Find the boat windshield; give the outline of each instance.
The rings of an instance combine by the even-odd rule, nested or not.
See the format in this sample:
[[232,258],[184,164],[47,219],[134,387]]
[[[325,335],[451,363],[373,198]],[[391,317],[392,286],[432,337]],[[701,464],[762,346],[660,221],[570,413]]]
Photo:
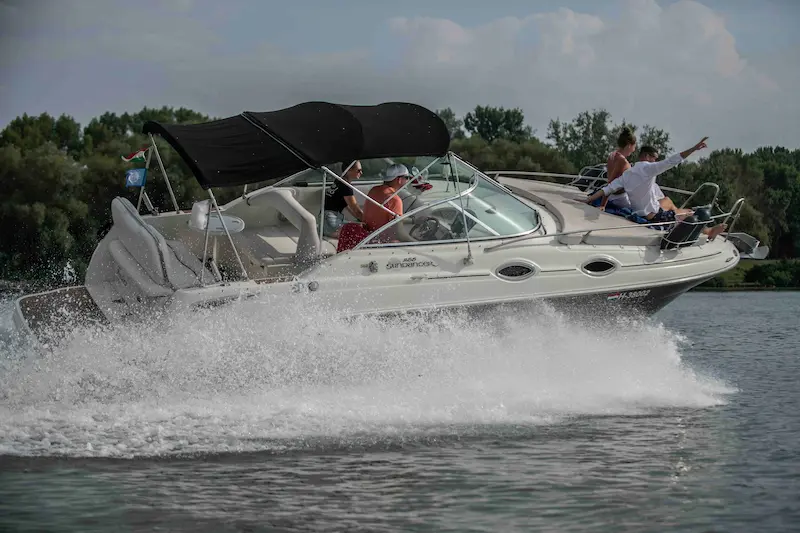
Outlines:
[[422,180],[408,185],[399,195],[403,201],[404,212],[402,217],[384,226],[360,246],[379,246],[410,242],[453,241],[503,238],[526,234],[539,228],[540,220],[535,208],[517,198],[507,190],[453,154],[445,158],[420,158],[412,165],[421,170],[432,162]]

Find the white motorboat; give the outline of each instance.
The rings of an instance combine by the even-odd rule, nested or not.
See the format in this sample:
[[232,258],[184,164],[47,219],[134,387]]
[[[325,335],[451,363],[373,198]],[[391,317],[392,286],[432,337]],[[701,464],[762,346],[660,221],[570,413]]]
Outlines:
[[[387,103],[375,106],[349,106],[320,102],[310,102],[273,112],[246,112],[234,117],[193,125],[146,123],[143,130],[151,138],[147,165],[154,154],[167,180],[153,136],[161,135],[181,156],[210,197],[182,212],[173,198],[174,211],[158,213],[141,187],[138,206],[119,196],[110,204],[114,224],[95,249],[82,285],[22,296],[15,301],[14,324],[24,331],[40,333],[59,324],[69,328],[78,320],[106,324],[255,297],[268,298],[277,305],[288,299],[305,298],[353,315],[501,304],[542,299],[582,312],[613,309],[651,314],[695,286],[736,266],[742,252],[753,253],[759,242],[721,237],[709,242],[697,227],[649,227],[606,213],[579,200],[588,185],[602,177],[480,171],[450,151],[447,127],[434,112],[410,103]],[[381,172],[394,161],[415,169],[414,177],[400,192],[405,213],[349,247],[323,234],[320,222],[325,191],[345,174],[331,170],[337,163],[356,159],[362,162],[364,177],[351,183],[360,204],[366,203],[369,189],[382,181]],[[734,225],[745,199],[740,199],[727,211],[717,208],[714,184],[703,184],[714,196],[705,207],[717,210],[712,219]],[[213,188],[245,186],[242,196],[219,206]],[[248,191],[246,186],[278,178],[272,185]],[[558,177],[568,179],[568,184],[553,183]]]

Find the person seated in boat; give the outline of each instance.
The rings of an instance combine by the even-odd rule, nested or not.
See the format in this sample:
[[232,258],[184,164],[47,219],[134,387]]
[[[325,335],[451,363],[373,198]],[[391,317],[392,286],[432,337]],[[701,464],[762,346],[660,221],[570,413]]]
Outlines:
[[[608,184],[590,196],[586,201],[590,204],[596,200],[617,192],[624,190],[627,194],[633,213],[647,219],[649,223],[663,223],[681,220],[694,212],[689,209],[664,209],[658,197],[659,188],[656,183],[657,176],[679,164],[690,155],[697,151],[707,147],[706,142],[706,136],[701,141],[692,147],[682,152],[674,154],[664,160],[658,161],[659,154],[652,146],[645,146],[640,149],[639,161],[612,182]],[[703,232],[711,241],[726,228],[726,224],[719,224],[711,228],[704,227]]]
[[[344,211],[346,207],[357,220],[363,220],[363,211],[355,200],[352,187],[335,180],[330,189],[326,191],[325,196],[323,216],[323,234],[328,237],[338,238],[341,227],[345,222]],[[360,178],[363,172],[361,162],[356,160],[351,162],[344,162],[342,168],[348,170],[342,177],[348,184]]]
[[[628,157],[635,151],[637,142],[636,138],[631,129],[627,127],[623,127],[617,140],[618,149],[609,156],[606,166],[607,183],[611,183],[631,167]],[[631,207],[626,193],[622,191],[597,200],[592,204],[604,211],[608,209],[612,214],[627,214]],[[664,194],[659,185],[655,182],[654,187],[655,196],[663,210],[677,210],[677,206]]]
[[[385,171],[383,184],[375,186],[369,192],[367,196],[388,209],[391,213],[367,200],[364,204],[362,219],[370,232],[377,230],[394,219],[403,215],[403,204],[399,195],[395,194],[399,189],[405,185],[410,177],[408,169],[404,164],[392,164]],[[381,240],[385,242],[396,240],[393,232],[388,232],[392,235],[381,236]]]
[[[628,157],[635,151],[637,142],[632,130],[628,127],[624,127],[619,134],[617,141],[617,149],[609,155],[606,166],[606,171],[607,183],[611,183],[631,167]],[[601,198],[598,206],[601,210],[605,210],[607,206],[612,209],[618,210],[631,207],[627,195],[624,191]]]

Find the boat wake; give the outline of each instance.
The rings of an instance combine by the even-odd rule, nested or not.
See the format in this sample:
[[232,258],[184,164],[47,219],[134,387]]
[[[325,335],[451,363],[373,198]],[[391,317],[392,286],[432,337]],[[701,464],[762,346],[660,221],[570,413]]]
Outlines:
[[28,353],[7,343],[0,354],[0,454],[33,456],[124,457],[290,450],[302,448],[315,439],[332,439],[346,446],[348,442],[394,442],[430,436],[445,436],[560,423],[575,416],[640,414],[675,407],[700,408],[722,404],[733,389],[715,378],[697,374],[681,360],[682,338],[652,322],[628,322],[612,329],[576,323],[542,305],[510,309],[501,308],[481,315],[458,312],[344,319],[327,310],[301,306],[276,309],[257,299],[218,309],[176,316],[145,326],[77,330],[44,354]]

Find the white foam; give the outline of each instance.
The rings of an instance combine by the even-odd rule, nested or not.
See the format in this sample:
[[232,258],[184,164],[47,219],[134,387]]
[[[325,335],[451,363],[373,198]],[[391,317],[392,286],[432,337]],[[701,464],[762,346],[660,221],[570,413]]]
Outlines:
[[653,323],[625,323],[610,331],[574,323],[544,306],[533,306],[523,311],[498,310],[481,316],[458,313],[342,320],[329,311],[303,306],[275,309],[264,301],[250,301],[228,307],[174,317],[143,327],[76,331],[56,349],[43,356],[0,354],[12,363],[0,377],[0,453],[30,455],[109,456],[129,457],[183,453],[249,451],[301,446],[305,440],[319,437],[346,440],[365,434],[380,439],[458,432],[462,427],[552,424],[574,415],[633,414],[674,407],[702,408],[721,404],[732,390],[721,381],[698,375],[680,360],[682,338]]

